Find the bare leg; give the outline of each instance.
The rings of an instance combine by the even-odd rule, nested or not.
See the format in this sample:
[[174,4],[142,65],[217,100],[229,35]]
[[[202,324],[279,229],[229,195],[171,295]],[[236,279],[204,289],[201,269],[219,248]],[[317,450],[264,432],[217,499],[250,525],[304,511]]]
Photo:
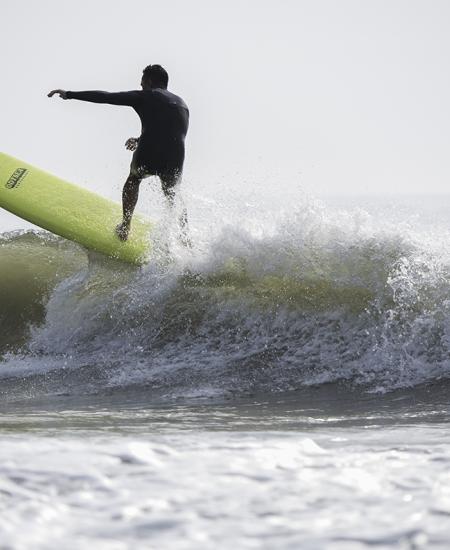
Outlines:
[[[160,176],[162,187],[162,189],[170,207],[173,208],[175,199],[176,187],[181,180],[181,174],[177,173],[161,176]],[[183,203],[181,213],[178,220],[181,232],[180,237],[181,242],[187,247],[191,247],[192,245],[188,235],[188,222],[187,211]]]
[[123,214],[123,222],[116,227],[116,233],[119,239],[123,241],[127,240],[134,210],[138,200],[139,192],[139,187],[142,180],[141,178],[130,173],[124,185],[122,194]]
[[165,185],[164,184],[163,179],[162,181],[163,185],[162,186],[163,191],[167,201],[170,207],[173,208],[175,199],[175,191],[174,187],[169,187]]

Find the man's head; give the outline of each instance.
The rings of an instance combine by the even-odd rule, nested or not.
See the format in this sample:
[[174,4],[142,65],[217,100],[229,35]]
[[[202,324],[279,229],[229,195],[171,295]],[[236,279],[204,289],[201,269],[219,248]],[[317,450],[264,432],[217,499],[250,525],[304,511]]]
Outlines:
[[147,90],[156,88],[160,88],[167,89],[168,81],[168,74],[162,66],[158,65],[148,65],[143,71],[141,82],[142,89]]

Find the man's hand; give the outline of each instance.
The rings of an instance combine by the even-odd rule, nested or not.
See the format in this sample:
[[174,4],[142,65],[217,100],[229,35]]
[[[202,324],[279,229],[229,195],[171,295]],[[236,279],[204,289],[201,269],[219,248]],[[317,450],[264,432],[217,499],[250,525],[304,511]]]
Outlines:
[[48,97],[51,98],[53,95],[58,94],[60,97],[61,98],[65,100],[67,99],[67,93],[65,90],[59,89],[55,89],[48,93]]
[[139,142],[139,138],[129,138],[125,143],[126,150],[135,151]]

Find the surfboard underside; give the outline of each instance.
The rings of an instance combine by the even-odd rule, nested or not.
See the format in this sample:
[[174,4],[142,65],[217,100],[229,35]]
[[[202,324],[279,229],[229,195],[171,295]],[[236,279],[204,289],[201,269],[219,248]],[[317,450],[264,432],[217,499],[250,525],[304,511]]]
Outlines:
[[142,264],[148,259],[150,250],[149,237],[151,223],[138,215],[134,215],[129,237],[126,242],[120,241],[115,233],[115,228],[122,219],[122,210],[121,205],[92,192],[77,186],[6,154],[0,152],[0,207],[44,229],[80,244],[90,250],[102,253],[112,258],[134,264]]

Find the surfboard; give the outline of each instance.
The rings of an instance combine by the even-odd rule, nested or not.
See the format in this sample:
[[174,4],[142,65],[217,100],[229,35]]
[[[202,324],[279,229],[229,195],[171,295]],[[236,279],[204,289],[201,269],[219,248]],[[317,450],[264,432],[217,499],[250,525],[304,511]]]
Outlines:
[[115,228],[122,219],[122,208],[120,204],[68,182],[31,165],[6,154],[0,152],[0,207],[42,228],[79,244],[90,250],[96,251],[118,260],[139,265],[147,260],[150,252],[149,235],[152,225],[149,221],[138,215],[133,216],[129,238],[124,242],[120,241],[115,233]]

